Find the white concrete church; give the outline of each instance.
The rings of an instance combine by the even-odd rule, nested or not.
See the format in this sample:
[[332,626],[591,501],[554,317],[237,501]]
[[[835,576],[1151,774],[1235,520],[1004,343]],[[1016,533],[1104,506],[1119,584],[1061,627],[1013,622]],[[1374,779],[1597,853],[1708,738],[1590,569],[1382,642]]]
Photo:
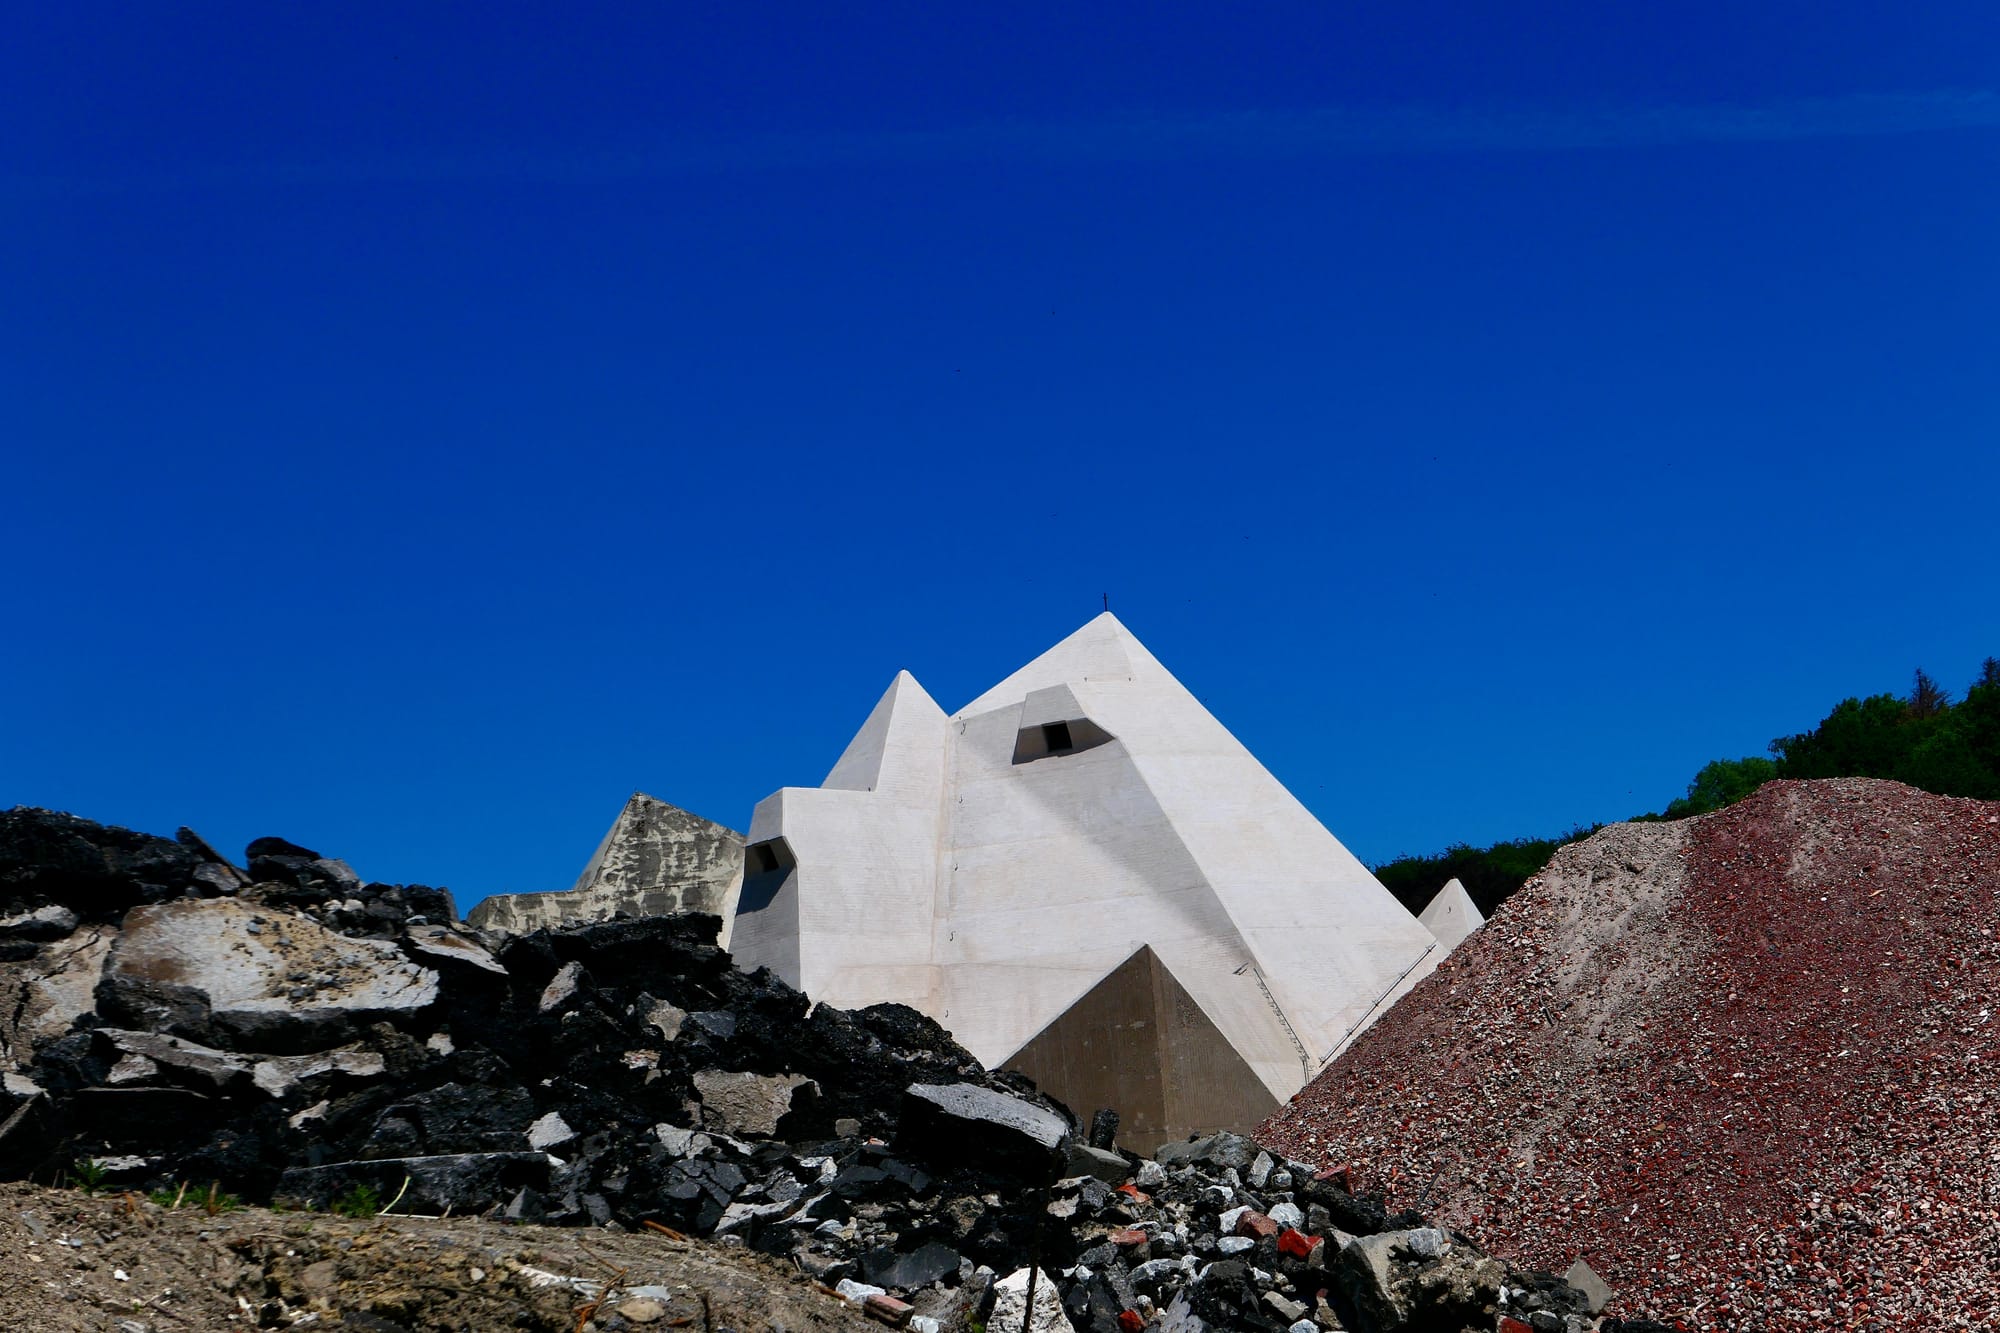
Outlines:
[[1139,1151],[1190,1133],[1247,1128],[1279,1106],[1480,923],[1476,909],[1454,881],[1420,920],[1411,914],[1108,612],[950,716],[908,674],[900,672],[819,789],[784,788],[756,806],[730,948],[742,967],[767,966],[817,1000],[846,1008],[896,1000],[934,1016],[985,1064],[1020,1069],[1084,1116],[1111,1105],[1125,1118],[1120,1140]]

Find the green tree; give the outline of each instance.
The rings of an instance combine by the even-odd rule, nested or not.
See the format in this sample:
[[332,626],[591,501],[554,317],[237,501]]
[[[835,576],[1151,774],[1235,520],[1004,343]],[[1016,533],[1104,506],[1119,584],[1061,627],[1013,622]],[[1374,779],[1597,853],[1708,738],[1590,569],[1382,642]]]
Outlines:
[[1949,710],[1951,703],[1949,692],[1942,688],[1920,668],[1915,671],[1911,694],[1905,702],[1911,717],[1921,720],[1937,717]]
[[1890,777],[1918,739],[1906,725],[1911,716],[1906,701],[1884,693],[1862,700],[1851,698],[1842,701],[1813,731],[1774,740],[1771,745],[1780,777],[1802,779],[1855,776]]
[[1752,794],[1762,785],[1778,776],[1778,763],[1770,758],[1752,756],[1736,760],[1715,760],[1704,766],[1690,783],[1684,796],[1669,803],[1664,814],[1669,819],[1685,818],[1723,808]]

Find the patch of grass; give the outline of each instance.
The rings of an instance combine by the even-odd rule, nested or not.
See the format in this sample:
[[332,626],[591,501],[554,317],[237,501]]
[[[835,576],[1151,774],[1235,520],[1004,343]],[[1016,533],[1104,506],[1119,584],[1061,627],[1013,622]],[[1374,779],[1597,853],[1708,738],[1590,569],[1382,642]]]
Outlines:
[[99,1192],[108,1173],[107,1168],[94,1158],[77,1158],[72,1162],[68,1175],[73,1187],[81,1189],[85,1194],[93,1196]]
[[246,1207],[240,1197],[220,1190],[218,1182],[212,1182],[206,1191],[191,1191],[187,1182],[182,1182],[175,1190],[160,1189],[148,1195],[151,1202],[167,1210],[177,1209],[184,1206],[198,1207],[211,1216],[226,1212],[240,1211]]
[[365,1183],[356,1183],[345,1193],[332,1201],[329,1210],[338,1215],[359,1218],[373,1217],[381,1210],[382,1202],[378,1192],[372,1185]]

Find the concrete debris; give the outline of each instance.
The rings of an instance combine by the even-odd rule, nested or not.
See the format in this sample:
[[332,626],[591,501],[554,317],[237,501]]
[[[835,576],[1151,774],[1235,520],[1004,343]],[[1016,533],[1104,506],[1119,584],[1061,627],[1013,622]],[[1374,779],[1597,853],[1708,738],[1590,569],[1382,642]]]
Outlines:
[[796,1074],[768,1076],[745,1072],[706,1070],[695,1073],[694,1082],[701,1101],[704,1121],[736,1136],[766,1137],[775,1133],[777,1125],[793,1108],[794,1100],[803,1090],[807,1097],[817,1097],[818,1087],[812,1080]]
[[995,1329],[1020,1330],[1024,1333],[1077,1333],[1064,1311],[1064,1305],[1052,1276],[1045,1272],[1021,1268],[996,1284],[994,1291],[995,1300],[988,1326]]

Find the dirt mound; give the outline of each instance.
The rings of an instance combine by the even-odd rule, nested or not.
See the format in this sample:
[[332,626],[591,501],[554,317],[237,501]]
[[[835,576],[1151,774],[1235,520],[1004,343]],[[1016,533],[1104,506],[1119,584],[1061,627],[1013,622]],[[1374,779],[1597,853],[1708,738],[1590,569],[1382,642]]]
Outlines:
[[1357,1179],[1386,1186],[1392,1202],[1477,1233],[1497,1255],[1556,1270],[1580,1256],[1621,1291],[1616,1305],[1706,1329],[2000,1327],[2000,942],[2000,804],[1936,797],[1887,781],[1774,782],[1738,806],[1681,824],[1617,825],[1560,852],[1547,869],[1263,1129],[1260,1138],[1302,1159],[1355,1164]]
[[502,1225],[470,1219],[390,1218],[359,1220],[242,1209],[211,1213],[191,1200],[170,1209],[132,1195],[97,1195],[0,1184],[0,1327],[49,1333],[312,1326],[434,1333],[478,1328],[573,1333],[580,1327],[842,1330],[878,1327],[806,1278],[769,1258],[661,1236]]

